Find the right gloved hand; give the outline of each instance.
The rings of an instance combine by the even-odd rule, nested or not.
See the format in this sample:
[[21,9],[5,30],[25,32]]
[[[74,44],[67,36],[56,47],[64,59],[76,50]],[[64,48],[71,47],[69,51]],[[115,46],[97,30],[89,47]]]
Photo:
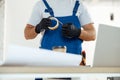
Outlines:
[[51,26],[52,23],[50,19],[48,18],[43,18],[40,22],[40,23],[36,25],[35,32],[38,33],[39,33],[43,30],[47,30],[49,26]]
[[63,37],[70,38],[78,38],[80,36],[81,32],[81,28],[77,28],[74,24],[70,23],[65,23],[67,24],[63,24],[62,29],[62,31]]

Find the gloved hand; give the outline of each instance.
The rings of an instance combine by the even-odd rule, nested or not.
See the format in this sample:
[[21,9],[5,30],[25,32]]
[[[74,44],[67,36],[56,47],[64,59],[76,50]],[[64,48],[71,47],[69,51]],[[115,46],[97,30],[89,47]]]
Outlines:
[[81,29],[76,27],[71,23],[65,23],[67,24],[63,24],[62,29],[62,33],[64,37],[68,38],[72,38],[79,37],[80,33],[81,33]]
[[51,26],[52,23],[50,19],[48,18],[43,18],[40,22],[40,23],[36,25],[35,32],[38,33],[39,33],[43,30],[47,30],[49,26]]

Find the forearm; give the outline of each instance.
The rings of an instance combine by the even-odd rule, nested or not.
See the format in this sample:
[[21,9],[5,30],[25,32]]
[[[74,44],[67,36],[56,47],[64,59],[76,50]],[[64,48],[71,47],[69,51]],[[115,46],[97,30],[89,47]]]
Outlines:
[[90,41],[95,40],[96,36],[96,33],[94,28],[93,25],[89,25],[89,29],[88,26],[87,24],[87,26],[82,29],[84,30],[81,30],[81,34],[80,34],[79,38],[86,41]]
[[80,35],[79,38],[86,41],[90,41],[95,40],[95,33],[94,32],[82,30]]
[[37,35],[37,33],[35,31],[35,27],[31,25],[27,24],[25,30],[24,31],[24,35],[27,40],[30,39],[34,39]]

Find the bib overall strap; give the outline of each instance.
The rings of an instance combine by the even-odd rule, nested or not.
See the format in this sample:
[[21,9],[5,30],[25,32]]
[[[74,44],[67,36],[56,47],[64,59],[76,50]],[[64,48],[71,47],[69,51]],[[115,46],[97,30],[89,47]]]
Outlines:
[[54,16],[54,13],[52,9],[49,5],[46,0],[43,0],[44,3],[47,8],[46,10],[45,8],[45,12],[50,12],[48,13],[52,16]]
[[73,11],[73,15],[75,16],[77,12],[79,5],[80,5],[78,0],[76,0],[76,1]]

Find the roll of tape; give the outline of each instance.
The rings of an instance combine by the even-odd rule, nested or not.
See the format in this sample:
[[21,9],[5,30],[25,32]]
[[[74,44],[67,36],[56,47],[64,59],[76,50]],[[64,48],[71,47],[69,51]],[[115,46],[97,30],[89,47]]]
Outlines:
[[59,23],[58,19],[54,17],[50,17],[49,19],[54,20],[57,22],[55,26],[53,27],[47,27],[51,30],[54,30],[58,28],[59,24]]

